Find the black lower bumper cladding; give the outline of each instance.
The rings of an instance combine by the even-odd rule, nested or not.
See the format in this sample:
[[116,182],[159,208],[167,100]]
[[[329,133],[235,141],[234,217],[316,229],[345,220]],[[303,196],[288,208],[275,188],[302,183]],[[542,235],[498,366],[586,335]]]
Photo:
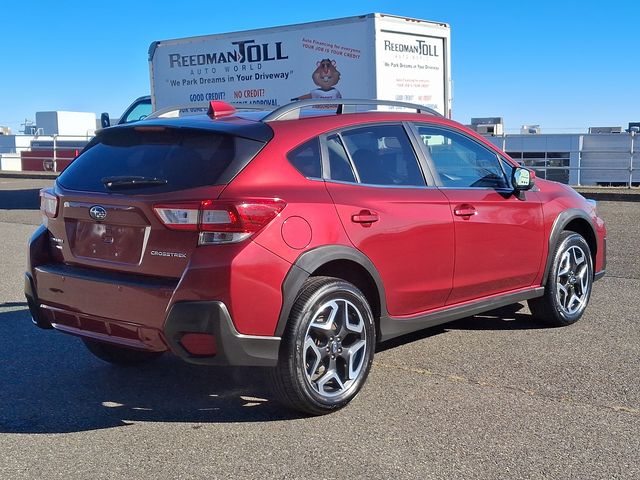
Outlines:
[[[172,351],[184,360],[191,363],[210,365],[258,366],[271,367],[277,365],[281,337],[245,335],[239,333],[235,328],[225,304],[218,301],[189,301],[176,303],[172,306],[164,327],[165,337]],[[216,356],[193,356],[180,343],[181,337],[187,333],[202,333],[214,335],[216,342],[217,352]]]
[[39,302],[35,292],[33,280],[30,274],[26,272],[25,277],[25,295],[32,319],[33,323],[40,328],[47,329],[52,329],[53,327],[50,322],[43,318],[38,308]]

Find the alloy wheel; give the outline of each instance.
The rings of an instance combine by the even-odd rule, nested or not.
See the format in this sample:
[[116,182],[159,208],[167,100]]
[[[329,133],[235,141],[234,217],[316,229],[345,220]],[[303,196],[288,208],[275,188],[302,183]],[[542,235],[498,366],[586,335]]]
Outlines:
[[305,375],[307,381],[316,393],[326,398],[334,398],[345,394],[355,387],[358,378],[363,370],[367,356],[367,330],[365,326],[365,317],[355,304],[345,298],[337,298],[326,302],[317,309],[307,329],[302,353]]
[[590,274],[589,263],[587,257],[588,254],[579,246],[573,245],[564,252],[561,257],[556,277],[556,294],[557,302],[561,309],[567,314],[572,315],[584,308],[589,297],[590,281]]

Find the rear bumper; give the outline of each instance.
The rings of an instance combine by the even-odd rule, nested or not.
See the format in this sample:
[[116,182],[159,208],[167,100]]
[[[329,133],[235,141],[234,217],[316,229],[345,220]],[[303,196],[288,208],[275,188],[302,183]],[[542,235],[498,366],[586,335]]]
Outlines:
[[[260,366],[276,366],[280,344],[280,337],[247,335],[241,334],[236,330],[225,304],[219,301],[184,301],[173,304],[169,309],[162,329],[126,321],[73,311],[50,302],[44,302],[39,298],[36,283],[31,273],[25,273],[25,294],[34,324],[41,328],[49,329],[53,328],[66,333],[137,349],[152,351],[163,351],[169,349],[178,356],[189,363],[209,365]],[[189,333],[201,333],[212,335],[215,340],[216,354],[207,356],[191,354],[181,343],[182,336]],[[47,271],[49,277],[53,274],[52,269],[38,268],[38,272]],[[66,281],[71,281],[67,274]]]

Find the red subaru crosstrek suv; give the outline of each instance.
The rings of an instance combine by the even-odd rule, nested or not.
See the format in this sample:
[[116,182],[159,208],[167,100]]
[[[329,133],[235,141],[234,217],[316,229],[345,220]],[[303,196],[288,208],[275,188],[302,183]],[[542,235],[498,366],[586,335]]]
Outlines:
[[565,185],[539,179],[475,133],[425,107],[374,100],[304,100],[270,111],[237,112],[231,105],[213,101],[207,114],[178,116],[165,111],[138,123],[103,129],[51,187],[40,192],[43,223],[31,237],[25,292],[35,325],[79,336],[94,355],[113,364],[131,365],[151,360],[168,351],[194,364],[270,367],[273,388],[283,404],[313,414],[327,413],[346,405],[360,390],[369,372],[377,342],[526,299],[534,316],[554,326],[567,325],[579,320],[588,304],[593,282],[605,273],[606,228],[594,205]]

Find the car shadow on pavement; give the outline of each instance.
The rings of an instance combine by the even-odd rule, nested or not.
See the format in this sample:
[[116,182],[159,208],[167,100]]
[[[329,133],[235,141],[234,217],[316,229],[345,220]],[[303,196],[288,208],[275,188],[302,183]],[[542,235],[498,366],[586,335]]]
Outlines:
[[518,303],[455,321],[418,331],[389,340],[378,345],[375,352],[380,352],[437,335],[445,333],[450,330],[518,330],[541,329],[549,328],[548,326],[534,319],[530,314],[520,313],[525,305]]
[[241,422],[261,422],[297,418],[301,416],[283,408],[273,401],[264,369],[203,367],[187,364],[169,354],[150,364],[133,368],[120,368],[105,363],[93,357],[79,339],[50,330],[41,330],[32,325],[28,309],[14,309],[0,313],[0,433],[65,433],[124,426],[138,422],[181,422],[192,423]]
[[0,190],[0,209],[13,210],[38,210],[40,207],[40,200],[39,193],[40,189],[23,189],[21,190]]
[[446,330],[523,330],[546,329],[550,327],[536,319],[530,314],[526,313],[520,313],[524,306],[523,304],[517,303],[479,314],[446,324]]

